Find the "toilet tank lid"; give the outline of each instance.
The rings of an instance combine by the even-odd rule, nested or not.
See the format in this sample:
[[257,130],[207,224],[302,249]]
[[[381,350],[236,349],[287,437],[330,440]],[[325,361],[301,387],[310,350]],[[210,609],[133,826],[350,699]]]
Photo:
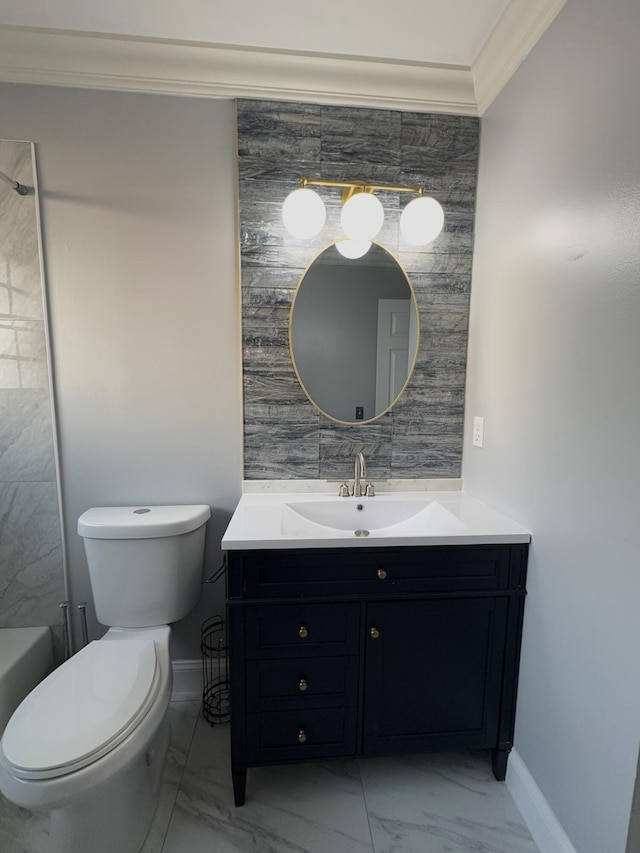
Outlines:
[[185,534],[203,525],[211,517],[210,507],[206,505],[190,505],[156,506],[139,505],[126,507],[97,507],[86,510],[78,519],[78,534],[84,538],[103,539],[131,539],[165,537]]

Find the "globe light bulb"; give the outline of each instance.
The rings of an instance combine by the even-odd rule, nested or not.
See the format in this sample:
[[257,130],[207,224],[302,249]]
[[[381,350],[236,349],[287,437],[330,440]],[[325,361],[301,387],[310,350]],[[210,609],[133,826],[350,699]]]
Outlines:
[[315,191],[308,188],[299,188],[290,193],[283,204],[282,213],[283,222],[291,235],[299,239],[310,239],[319,234],[325,224],[326,212],[323,201]]
[[349,239],[340,241],[335,244],[338,251],[342,256],[348,259],[356,259],[364,256],[369,250],[372,245],[370,241],[362,240],[356,240]]
[[346,236],[352,240],[370,241],[378,234],[384,221],[384,211],[381,203],[373,194],[365,192],[358,192],[346,201],[341,212],[341,225]]
[[411,201],[403,210],[400,219],[400,230],[405,240],[412,245],[421,246],[432,242],[441,232],[444,222],[444,213],[442,207],[433,197],[421,196]]

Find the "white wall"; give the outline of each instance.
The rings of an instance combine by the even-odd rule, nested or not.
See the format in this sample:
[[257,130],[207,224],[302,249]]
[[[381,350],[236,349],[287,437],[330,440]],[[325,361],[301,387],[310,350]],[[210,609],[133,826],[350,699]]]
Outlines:
[[[640,115],[638,108],[640,6],[636,0],[571,0],[482,121],[463,476],[465,488],[529,526],[533,534],[516,731],[516,747],[579,853],[622,853],[625,844],[640,736],[640,573],[638,539],[640,464],[640,387],[637,376],[640,363]],[[486,417],[484,449],[471,447],[471,424],[474,414]]]
[[[73,604],[90,597],[83,547],[75,528],[78,515],[90,505],[205,502],[213,507],[213,519],[208,526],[207,573],[220,564],[219,540],[241,490],[241,400],[235,151],[235,111],[232,102],[6,85],[0,85],[1,136],[35,141],[39,173],[61,451],[63,496]],[[223,591],[206,588],[201,608],[174,629],[174,655],[179,658],[198,657],[199,624],[203,617],[223,603]],[[97,636],[104,630],[93,622],[90,633]]]

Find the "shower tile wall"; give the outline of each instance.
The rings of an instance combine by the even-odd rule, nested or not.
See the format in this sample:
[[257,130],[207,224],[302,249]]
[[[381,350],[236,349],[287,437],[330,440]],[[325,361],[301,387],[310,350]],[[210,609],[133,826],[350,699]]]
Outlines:
[[63,578],[62,555],[42,290],[39,256],[31,147],[29,143],[0,141],[0,170],[30,189],[28,195],[20,196],[4,183],[0,183],[0,627],[19,627],[35,625],[55,625],[56,653],[60,656],[60,601],[65,598]]
[[[460,477],[479,124],[477,118],[300,104],[242,100],[238,102],[238,138],[242,290],[245,479],[339,479],[348,476],[355,452],[363,449],[372,478],[455,478]],[[288,352],[289,307],[299,278],[318,250],[342,236],[339,225],[340,191],[321,190],[327,206],[327,222],[320,237],[309,241],[296,240],[285,231],[281,217],[282,202],[302,177],[336,180],[364,180],[424,187],[444,205],[445,229],[435,242],[421,249],[410,248],[398,235],[399,208],[408,200],[397,193],[379,193],[387,216],[379,240],[399,259],[413,284],[419,308],[421,333],[416,369],[407,390],[394,409],[372,424],[345,427],[325,419],[310,403],[297,382]]]

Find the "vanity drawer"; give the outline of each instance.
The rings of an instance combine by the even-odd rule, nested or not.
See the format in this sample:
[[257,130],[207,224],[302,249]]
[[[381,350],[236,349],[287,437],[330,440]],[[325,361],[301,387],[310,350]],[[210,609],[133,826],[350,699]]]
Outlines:
[[354,755],[356,751],[357,708],[301,710],[247,714],[247,758],[249,764],[265,761],[281,761],[336,757]]
[[337,595],[383,595],[503,589],[509,586],[511,551],[509,546],[446,547],[412,548],[395,549],[387,548],[305,550],[259,551],[243,554],[245,594],[249,598],[303,597]]
[[247,707],[249,711],[262,711],[282,709],[301,709],[343,707],[356,704],[358,685],[358,657],[335,657],[297,658],[293,660],[252,660],[247,662],[246,677],[246,687]]
[[246,608],[246,653],[248,658],[292,658],[318,656],[341,656],[358,654],[359,638],[359,605],[341,603],[333,604],[312,604],[297,603],[288,605],[267,605]]

